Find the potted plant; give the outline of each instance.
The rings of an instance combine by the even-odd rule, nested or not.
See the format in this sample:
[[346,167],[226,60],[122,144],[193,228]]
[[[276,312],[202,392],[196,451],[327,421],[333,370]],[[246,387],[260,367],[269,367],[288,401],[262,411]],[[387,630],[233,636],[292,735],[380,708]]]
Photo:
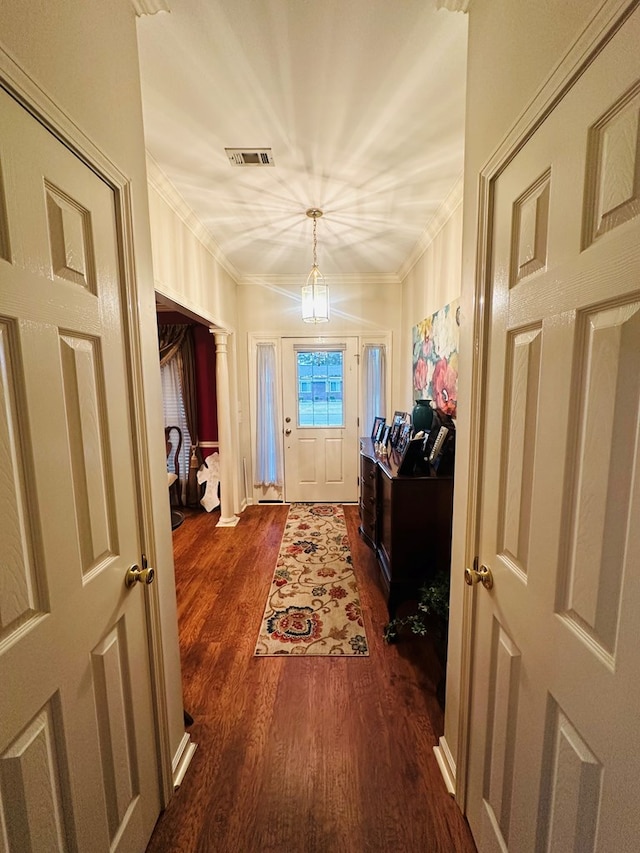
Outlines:
[[439,705],[444,710],[446,683],[446,665],[449,609],[450,577],[449,572],[438,572],[430,581],[420,588],[416,612],[403,617],[396,617],[386,624],[383,633],[386,643],[393,643],[398,639],[399,633],[403,628],[407,628],[415,635],[423,637],[429,635],[434,650],[442,670],[436,685],[436,694]]
[[414,635],[424,636],[430,633],[435,634],[437,638],[446,640],[446,632],[449,610],[450,577],[449,572],[440,571],[432,579],[420,588],[416,612],[407,616],[394,618],[387,623],[384,629],[384,638],[387,643],[391,643],[397,640],[399,631],[406,626]]

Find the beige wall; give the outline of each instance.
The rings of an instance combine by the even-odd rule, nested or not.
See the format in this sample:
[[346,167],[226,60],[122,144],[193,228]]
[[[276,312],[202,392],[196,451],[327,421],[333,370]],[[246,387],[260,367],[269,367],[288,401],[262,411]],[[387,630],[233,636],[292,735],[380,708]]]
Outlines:
[[135,256],[145,392],[145,417],[149,426],[150,474],[153,493],[157,496],[153,506],[154,541],[144,546],[155,555],[163,630],[171,754],[178,752],[184,732],[171,536],[166,495],[165,452],[162,430],[156,426],[162,421],[153,282],[146,189],[146,178],[135,22],[130,0],[105,0],[99,3],[69,0],[63,3],[30,3],[23,0],[2,0],[0,7],[0,48],[6,50],[30,78],[131,182],[134,223]]
[[466,515],[469,496],[467,486],[469,450],[469,404],[473,357],[473,333],[472,322],[475,304],[477,205],[478,176],[480,172],[557,65],[584,29],[593,11],[603,6],[618,6],[618,0],[609,3],[598,0],[565,0],[556,4],[543,0],[473,0],[470,8],[468,51],[464,199],[462,290],[461,294],[462,320],[460,347],[460,370],[452,567],[452,587],[445,728],[445,740],[455,766],[459,761],[460,675],[462,648],[462,603],[465,590],[463,581],[466,553]]
[[467,178],[471,178],[493,152],[566,52],[594,10],[603,5],[603,0],[562,0],[556,3],[545,0],[473,0],[469,18],[466,124],[466,152]]
[[149,206],[152,241],[153,263],[156,290],[169,299],[178,303],[211,324],[231,331],[237,330],[237,287],[233,276],[216,256],[216,247],[211,239],[155,165],[149,160]]
[[401,288],[399,283],[374,283],[370,281],[339,283],[330,283],[331,314],[329,323],[316,325],[303,323],[301,316],[300,291],[308,270],[302,270],[300,281],[293,284],[276,285],[265,282],[240,285],[238,291],[238,308],[242,333],[267,333],[284,336],[351,335],[371,334],[387,330],[399,336],[401,312]]
[[299,336],[322,334],[356,334],[387,329],[399,329],[401,309],[401,290],[398,282],[378,283],[363,281],[332,282],[330,286],[331,315],[329,323],[316,325],[304,323],[301,316],[300,288],[305,282],[308,269],[302,269],[299,282],[283,284],[272,284],[266,281],[239,285],[239,311],[242,327],[246,331],[262,332],[266,328],[279,330],[282,334]]
[[400,373],[400,385],[397,392],[399,409],[410,411],[413,405],[413,392],[412,377],[413,373],[412,332],[413,326],[460,296],[461,281],[462,225],[462,179],[460,179],[434,217],[427,230],[427,246],[403,279],[402,294],[402,333],[397,357]]
[[[241,463],[244,453],[240,433],[242,421],[241,390],[246,383],[244,372],[238,371],[237,359],[239,347],[238,331],[237,287],[233,271],[228,268],[213,239],[149,155],[147,161],[149,181],[149,204],[153,258],[156,291],[176,305],[216,328],[222,329],[229,333],[227,344],[232,452],[235,463],[231,471],[231,486],[232,496],[228,513],[239,513],[244,507],[244,479]],[[220,435],[220,410],[218,423]]]

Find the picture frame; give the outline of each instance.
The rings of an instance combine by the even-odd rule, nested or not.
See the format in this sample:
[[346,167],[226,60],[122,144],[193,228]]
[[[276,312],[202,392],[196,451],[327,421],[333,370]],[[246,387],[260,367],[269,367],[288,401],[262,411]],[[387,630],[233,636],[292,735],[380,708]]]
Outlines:
[[426,440],[424,436],[419,438],[412,438],[408,441],[399,464],[397,474],[405,476],[430,476],[430,467],[428,462],[424,456]]
[[391,428],[391,424],[385,424],[382,433],[381,437],[380,442],[385,448],[389,443]]
[[390,434],[390,441],[392,448],[396,448],[402,424],[406,421],[406,412],[396,411],[393,416]]
[[410,423],[403,423],[400,428],[400,432],[395,450],[402,456],[411,438],[412,432],[412,427]]
[[375,416],[371,434],[371,439],[374,441],[379,441],[380,437],[386,421],[386,418],[383,416]]

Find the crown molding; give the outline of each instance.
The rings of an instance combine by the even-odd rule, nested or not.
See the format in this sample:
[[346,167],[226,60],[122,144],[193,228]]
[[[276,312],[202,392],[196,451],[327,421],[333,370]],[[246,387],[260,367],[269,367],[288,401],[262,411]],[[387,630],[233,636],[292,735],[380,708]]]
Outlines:
[[[160,167],[148,150],[146,154],[148,183],[227,273],[229,274],[236,284],[269,286],[274,287],[288,287],[301,286],[305,281],[308,270],[299,274],[285,275],[243,275],[229,262],[210,232],[193,211]],[[398,286],[402,281],[397,274],[362,273],[343,274],[323,275],[327,284],[354,285],[362,284],[371,285]]]
[[[397,274],[367,273],[360,274],[356,273],[338,274],[323,275],[324,279],[329,286],[335,285],[350,286],[363,284],[367,285],[400,286],[401,280]],[[308,272],[303,270],[299,275],[244,275],[236,281],[240,285],[266,286],[287,288],[298,287],[305,283]]]
[[436,236],[446,224],[458,207],[463,203],[463,175],[460,175],[453,187],[427,225],[423,233],[410,254],[399,270],[397,275],[400,281],[403,281],[425,252]]
[[170,12],[168,4],[165,0],[131,0],[136,16],[141,17],[147,15],[153,15],[159,12]]
[[[159,195],[224,270],[229,274],[237,285],[261,285],[287,287],[299,286],[307,273],[288,275],[242,275],[228,260],[207,228],[193,211],[151,155],[147,150],[146,154],[148,183]],[[463,179],[461,175],[428,224],[412,252],[397,273],[368,273],[332,274],[323,276],[328,285],[337,284],[344,286],[367,285],[397,286],[401,284],[457,208],[462,203],[463,191]]]
[[147,150],[146,154],[148,183],[159,195],[210,254],[214,259],[232,278],[236,284],[240,278],[240,273],[228,260],[206,226],[200,220]]
[[436,0],[436,10],[444,9],[448,11],[468,13],[472,0]]

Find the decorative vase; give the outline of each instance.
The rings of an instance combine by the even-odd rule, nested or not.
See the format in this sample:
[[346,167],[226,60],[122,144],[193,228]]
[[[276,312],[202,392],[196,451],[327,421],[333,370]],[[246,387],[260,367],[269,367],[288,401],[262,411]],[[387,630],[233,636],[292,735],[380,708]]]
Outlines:
[[412,422],[414,433],[422,431],[427,432],[431,429],[434,415],[434,410],[432,406],[432,401],[428,399],[417,399],[412,412]]

